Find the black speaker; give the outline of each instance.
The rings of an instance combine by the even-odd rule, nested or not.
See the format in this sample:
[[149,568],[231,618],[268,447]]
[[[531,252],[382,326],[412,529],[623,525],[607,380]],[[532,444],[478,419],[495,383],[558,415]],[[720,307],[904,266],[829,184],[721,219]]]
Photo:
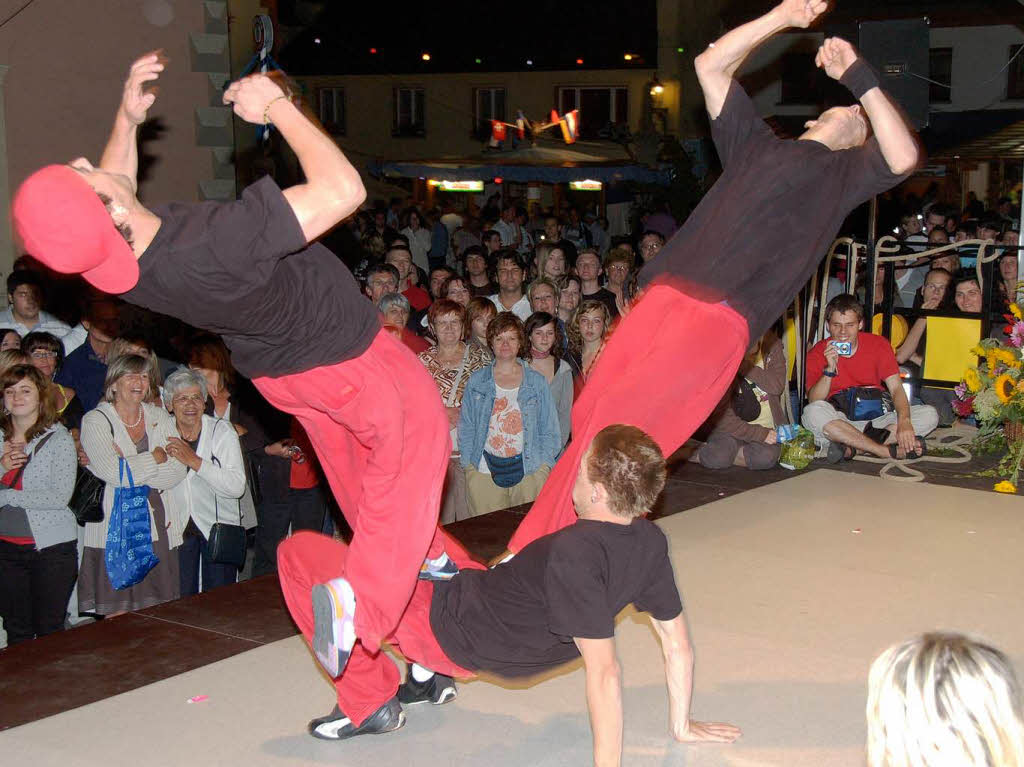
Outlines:
[[883,21],[868,21],[859,23],[859,49],[861,54],[879,73],[882,86],[903,109],[914,127],[919,129],[927,126],[929,122],[929,84],[926,79],[929,74],[929,24],[925,18]]

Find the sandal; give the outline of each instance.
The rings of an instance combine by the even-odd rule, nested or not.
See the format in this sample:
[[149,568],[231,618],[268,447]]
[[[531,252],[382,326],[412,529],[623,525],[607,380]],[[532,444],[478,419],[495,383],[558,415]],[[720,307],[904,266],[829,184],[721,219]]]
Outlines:
[[909,452],[902,458],[898,458],[898,453],[899,447],[898,443],[891,443],[888,447],[891,457],[897,460],[914,460],[923,457],[927,452],[927,445],[925,441],[922,437],[915,437],[919,446],[917,450]]
[[826,461],[831,464],[837,464],[841,462],[852,460],[856,454],[856,449],[844,444],[832,441],[829,445],[826,456]]

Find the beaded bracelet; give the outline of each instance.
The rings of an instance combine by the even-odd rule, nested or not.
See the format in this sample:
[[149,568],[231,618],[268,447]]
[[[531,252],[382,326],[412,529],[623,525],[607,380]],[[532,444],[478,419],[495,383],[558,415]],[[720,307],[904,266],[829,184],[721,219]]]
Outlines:
[[264,110],[263,117],[263,124],[265,125],[270,124],[269,110],[272,105],[277,101],[283,99],[290,101],[291,100],[289,96],[283,94],[269,101]]

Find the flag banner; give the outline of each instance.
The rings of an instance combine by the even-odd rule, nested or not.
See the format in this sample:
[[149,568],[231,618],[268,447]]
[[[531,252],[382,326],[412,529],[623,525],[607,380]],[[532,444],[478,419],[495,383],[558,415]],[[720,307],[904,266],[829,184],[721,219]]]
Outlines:
[[572,110],[561,118],[561,128],[564,140],[568,144],[572,144],[577,140],[578,128],[578,110]]

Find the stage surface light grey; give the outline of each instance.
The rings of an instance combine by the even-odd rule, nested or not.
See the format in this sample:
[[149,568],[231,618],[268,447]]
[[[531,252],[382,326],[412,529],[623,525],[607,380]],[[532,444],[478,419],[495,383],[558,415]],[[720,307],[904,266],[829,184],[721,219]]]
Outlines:
[[[667,700],[659,645],[644,617],[627,612],[620,621],[617,637],[625,685],[625,765],[840,767],[862,765],[867,670],[872,659],[890,643],[925,630],[940,628],[975,632],[1007,651],[1018,666],[1024,655],[1024,583],[1019,562],[1024,542],[1024,504],[1019,498],[925,484],[896,483],[874,477],[819,470],[678,514],[658,522],[667,533],[697,653],[694,716],[737,723],[745,732],[738,744],[689,746],[673,743],[667,733]],[[582,765],[591,761],[582,669],[577,665],[521,690],[480,680],[461,685],[458,701],[442,707],[418,706],[407,709],[408,724],[399,732],[338,743],[317,741],[305,734],[305,722],[333,707],[332,689],[317,671],[303,642],[296,636],[122,695],[1,733],[3,764],[33,767],[263,765],[351,765],[356,767]],[[185,703],[198,694],[210,696],[204,703]]]

